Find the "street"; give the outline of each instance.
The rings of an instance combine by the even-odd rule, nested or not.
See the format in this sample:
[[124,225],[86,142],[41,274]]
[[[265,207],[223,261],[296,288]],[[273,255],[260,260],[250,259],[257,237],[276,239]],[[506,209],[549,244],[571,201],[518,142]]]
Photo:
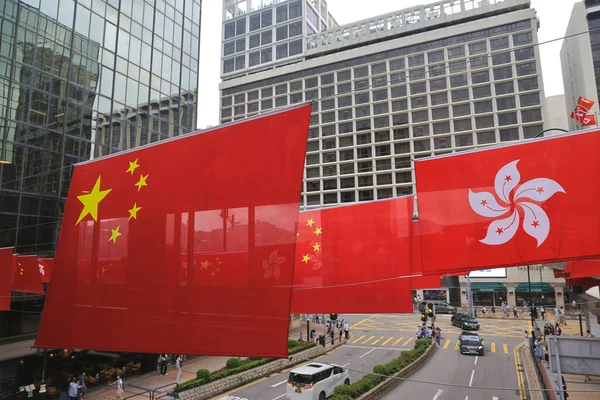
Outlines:
[[[501,390],[481,389],[477,387],[496,388],[519,388],[515,359],[515,348],[521,345],[524,332],[528,327],[528,321],[520,320],[484,319],[480,321],[482,327],[479,333],[485,342],[485,356],[461,355],[458,350],[458,336],[461,330],[450,326],[450,315],[439,315],[437,323],[442,329],[442,338],[441,345],[427,364],[385,397],[385,399],[396,399],[400,398],[441,400],[460,399],[470,400],[487,399],[491,400],[520,399],[519,394],[514,390]],[[399,314],[397,315],[340,315],[339,318],[345,318],[351,325],[351,338],[346,345],[312,361],[341,365],[349,369],[352,382],[371,372],[374,365],[386,363],[400,355],[400,351],[411,349],[414,344],[416,328],[421,323],[417,314]],[[260,380],[215,398],[222,400],[276,400],[285,398],[286,385],[289,369],[280,373]]]

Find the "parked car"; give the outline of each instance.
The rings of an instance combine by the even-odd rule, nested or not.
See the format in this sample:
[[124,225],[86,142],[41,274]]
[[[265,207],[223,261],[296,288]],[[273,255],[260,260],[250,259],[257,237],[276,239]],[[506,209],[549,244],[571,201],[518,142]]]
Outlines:
[[460,349],[460,354],[469,354],[484,355],[484,344],[483,340],[477,333],[469,332],[462,332],[458,337]]
[[480,330],[480,325],[477,320],[466,313],[455,313],[451,318],[451,324],[465,330],[469,329],[474,330]]
[[289,400],[324,400],[333,395],[334,388],[343,384],[350,385],[350,376],[348,371],[341,366],[329,365],[314,362],[295,369],[290,372],[287,384],[286,398]]
[[419,308],[420,312],[426,312],[428,302],[434,304],[435,312],[437,314],[447,313],[448,314],[452,314],[456,313],[456,307],[452,306],[446,302],[441,300],[430,300],[426,301],[420,301]]

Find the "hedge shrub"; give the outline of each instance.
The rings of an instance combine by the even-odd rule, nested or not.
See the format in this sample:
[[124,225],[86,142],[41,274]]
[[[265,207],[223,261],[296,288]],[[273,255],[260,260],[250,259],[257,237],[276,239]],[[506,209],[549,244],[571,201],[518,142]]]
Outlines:
[[413,350],[402,351],[400,356],[384,365],[375,365],[373,369],[373,374],[369,374],[349,385],[343,385],[337,386],[334,390],[334,396],[329,400],[343,400],[356,399],[365,393],[374,388],[379,384],[409,365],[424,353],[431,344],[431,340],[426,338],[416,340]]
[[[208,369],[202,369],[197,371],[197,378],[181,384],[177,386],[177,392],[181,392],[187,390],[233,375],[255,368],[276,360],[272,358],[260,358],[254,357],[249,359],[250,362],[242,363],[236,358],[227,359],[226,368],[211,373]],[[301,342],[301,344],[295,341],[291,340],[287,342],[289,347],[290,342],[296,342],[296,347],[290,348],[287,354],[292,355],[316,346],[318,343],[310,342]]]
[[294,348],[298,346],[298,342],[295,340],[289,339],[288,342],[288,348]]

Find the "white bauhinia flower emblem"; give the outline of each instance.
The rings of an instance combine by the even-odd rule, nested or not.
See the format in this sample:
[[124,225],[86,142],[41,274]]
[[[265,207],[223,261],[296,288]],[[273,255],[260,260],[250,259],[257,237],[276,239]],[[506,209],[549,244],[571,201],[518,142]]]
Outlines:
[[42,277],[43,276],[45,275],[45,272],[44,265],[40,263],[38,264],[39,268],[39,271]]
[[556,181],[546,178],[536,178],[519,185],[520,179],[520,174],[517,168],[518,159],[507,164],[500,169],[495,178],[494,186],[497,197],[488,192],[480,192],[476,193],[469,189],[469,202],[472,209],[478,214],[484,217],[495,218],[503,217],[492,222],[487,229],[487,236],[479,242],[490,245],[501,245],[512,239],[517,232],[521,217],[519,211],[523,213],[523,228],[525,232],[536,239],[538,248],[546,239],[550,230],[550,220],[544,210],[537,204],[526,200],[531,200],[541,203],[547,200],[558,192],[567,193]]

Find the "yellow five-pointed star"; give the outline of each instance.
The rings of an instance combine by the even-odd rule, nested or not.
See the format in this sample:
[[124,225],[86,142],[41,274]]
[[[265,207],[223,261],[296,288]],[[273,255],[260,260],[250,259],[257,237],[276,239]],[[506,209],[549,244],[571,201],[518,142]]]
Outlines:
[[136,169],[140,166],[138,163],[138,158],[136,158],[135,161],[131,162],[130,160],[129,165],[129,167],[126,172],[127,173],[131,173],[131,175],[133,175],[135,170]]
[[137,207],[137,203],[134,202],[133,208],[127,211],[130,213],[129,220],[131,220],[131,218],[137,219],[137,213],[140,209],[141,211],[141,207]]
[[303,256],[302,262],[307,263],[308,263],[309,259],[310,261],[310,256],[307,254]]
[[209,265],[210,265],[210,262],[207,260],[206,260],[202,262],[200,268],[203,269],[207,270]]
[[134,185],[138,187],[138,192],[140,191],[143,186],[147,186],[146,179],[147,179],[149,175],[144,175],[146,176],[140,175],[139,181]]
[[119,231],[120,227],[120,225],[115,229],[111,229],[112,233],[111,234],[111,238],[110,236],[109,241],[113,241],[116,245],[116,241],[118,237],[122,235]]
[[112,189],[100,190],[101,175],[99,176],[91,192],[90,193],[78,196],[77,197],[84,206],[76,223],[76,225],[86,216],[89,214],[94,219],[92,220],[97,221],[98,207],[99,203],[110,193]]
[[321,246],[317,241],[314,246],[313,244],[313,250],[315,251],[319,251],[321,247]]
[[313,223],[314,225],[314,221],[312,218],[308,220],[306,225],[310,227],[312,227]]
[[314,233],[318,236],[322,234],[322,228],[320,227],[318,227]]

